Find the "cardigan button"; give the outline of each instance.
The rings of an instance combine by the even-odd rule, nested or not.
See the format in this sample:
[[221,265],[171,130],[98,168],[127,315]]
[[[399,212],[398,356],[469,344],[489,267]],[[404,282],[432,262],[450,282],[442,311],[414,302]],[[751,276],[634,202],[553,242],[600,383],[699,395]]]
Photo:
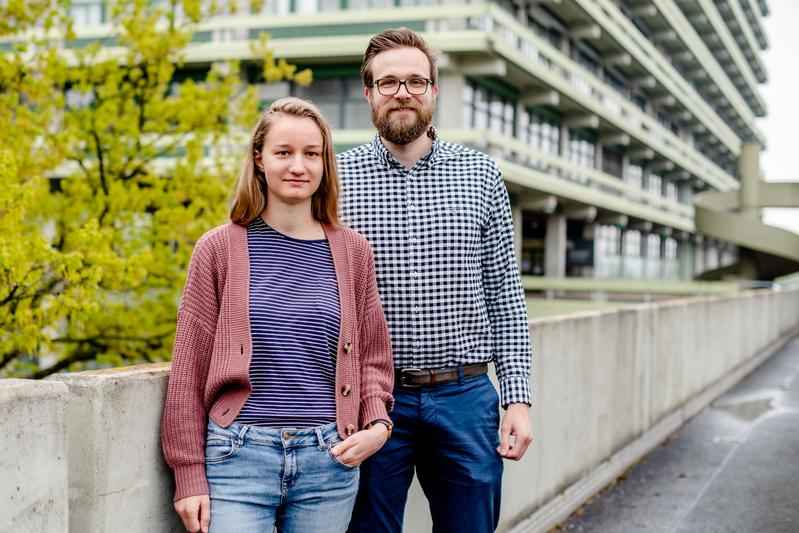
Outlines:
[[346,434],[347,436],[351,436],[355,431],[354,425],[352,424],[350,424],[346,426]]
[[351,342],[347,342],[344,346],[344,352],[347,354],[351,353],[353,348],[353,346]]
[[347,384],[343,386],[341,390],[341,394],[346,397],[347,396],[348,396],[351,390],[351,386],[348,384]]

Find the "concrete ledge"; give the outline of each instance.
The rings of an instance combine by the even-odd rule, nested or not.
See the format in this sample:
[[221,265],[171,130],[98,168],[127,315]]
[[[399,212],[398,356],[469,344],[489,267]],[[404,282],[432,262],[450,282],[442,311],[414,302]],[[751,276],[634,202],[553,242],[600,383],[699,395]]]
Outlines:
[[162,457],[159,438],[160,420],[169,372],[168,363],[55,375],[51,379],[67,386],[71,394],[68,411],[69,471],[70,486],[69,497],[69,531],[83,533],[121,531],[150,531],[163,533],[183,531],[172,505],[173,487],[171,480],[172,476]]
[[782,336],[765,349],[709,387],[702,393],[662,420],[651,429],[595,468],[591,472],[540,508],[535,513],[512,528],[508,533],[546,533],[565,520],[586,501],[616,479],[641,458],[658,446],[683,425],[759,366],[799,333],[799,327]]
[[60,383],[45,383],[31,380],[15,379],[2,379],[0,383],[0,414],[4,429],[0,433],[0,527],[0,533],[36,532],[41,533],[66,533],[68,524],[68,481],[67,472],[66,413],[67,387]]
[[[799,290],[761,290],[629,306],[625,308],[538,319],[530,322],[535,348],[532,419],[535,440],[522,461],[506,463],[499,531],[545,531],[630,465],[763,360],[799,327]],[[0,457],[0,532],[66,532],[67,492],[65,485],[68,479],[69,532],[104,533],[112,531],[173,533],[182,530],[172,506],[173,478],[160,453],[159,426],[169,369],[168,365],[145,366],[59,375],[43,382],[0,381],[0,405],[5,426],[0,445],[21,452]],[[405,532],[430,531],[429,509],[416,483],[407,504]],[[55,507],[44,516],[39,511],[41,502],[51,502]]]

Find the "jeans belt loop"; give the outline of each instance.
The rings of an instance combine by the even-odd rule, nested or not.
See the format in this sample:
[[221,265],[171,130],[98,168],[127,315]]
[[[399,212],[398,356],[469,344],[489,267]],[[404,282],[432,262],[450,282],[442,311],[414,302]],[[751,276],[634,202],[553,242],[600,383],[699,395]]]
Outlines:
[[464,378],[464,373],[463,366],[458,364],[457,368],[458,380],[458,384],[461,386]]
[[327,446],[324,440],[324,438],[322,434],[321,427],[316,427],[315,430],[316,435],[318,439],[318,443],[319,447],[320,450],[324,450]]
[[243,447],[245,434],[246,434],[250,427],[248,424],[242,424],[242,428],[239,433],[238,436],[237,440],[237,444],[240,448],[242,445]]

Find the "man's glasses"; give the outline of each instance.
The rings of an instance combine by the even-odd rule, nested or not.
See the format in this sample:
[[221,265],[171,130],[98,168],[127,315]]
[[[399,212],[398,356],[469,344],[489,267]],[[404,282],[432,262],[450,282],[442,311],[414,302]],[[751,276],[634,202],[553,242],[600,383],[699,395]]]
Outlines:
[[401,86],[404,85],[408,93],[412,95],[421,95],[426,93],[429,85],[434,83],[431,79],[418,77],[400,80],[393,78],[383,78],[373,82],[371,86],[377,86],[378,92],[384,96],[392,96],[398,93]]

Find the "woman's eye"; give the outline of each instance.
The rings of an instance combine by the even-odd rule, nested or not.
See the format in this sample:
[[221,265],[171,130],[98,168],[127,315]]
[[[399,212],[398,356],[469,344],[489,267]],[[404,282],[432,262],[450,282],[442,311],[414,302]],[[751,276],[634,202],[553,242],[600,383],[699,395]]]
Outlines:
[[310,151],[305,154],[310,157],[315,157],[319,155],[318,152]]

